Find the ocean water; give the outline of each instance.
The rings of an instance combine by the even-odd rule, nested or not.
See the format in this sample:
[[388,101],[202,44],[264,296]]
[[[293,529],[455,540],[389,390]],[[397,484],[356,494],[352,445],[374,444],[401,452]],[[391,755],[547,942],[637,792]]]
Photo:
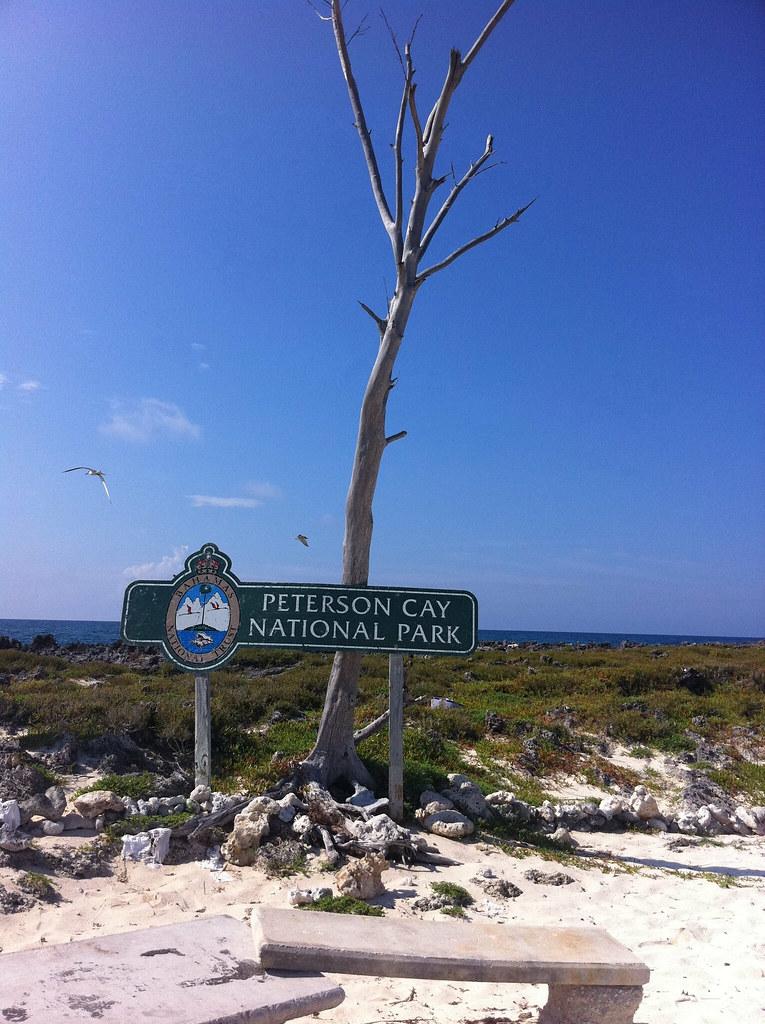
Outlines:
[[[610,633],[500,630],[478,630],[479,641],[530,642],[548,644],[605,644],[618,648],[624,641],[653,645],[674,645],[715,643],[748,644],[763,642],[763,638],[745,637]],[[119,639],[119,621],[44,620],[0,619],[0,634],[28,644],[36,635],[51,633],[60,645],[76,643],[101,644],[111,643]]]

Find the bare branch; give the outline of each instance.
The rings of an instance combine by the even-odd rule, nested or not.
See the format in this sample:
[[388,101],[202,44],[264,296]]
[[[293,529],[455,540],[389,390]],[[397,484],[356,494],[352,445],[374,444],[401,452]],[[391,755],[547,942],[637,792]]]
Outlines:
[[468,242],[454,251],[442,261],[431,266],[417,276],[416,281],[417,287],[435,273],[447,267],[462,255],[487,240],[493,237],[510,225],[516,223],[535,201],[537,197],[525,206],[517,210],[514,214],[499,221],[491,229]]
[[350,61],[342,18],[341,4],[339,0],[332,0],[332,20],[337,49],[347,86],[356,126],[364,153],[373,193],[383,225],[395,246],[394,223],[384,191],[377,161]]
[[423,16],[422,12],[417,18],[414,23],[412,30],[410,34],[408,42],[410,47],[413,45],[416,32],[420,22]]
[[416,139],[418,168],[422,167],[424,159],[423,131],[416,105],[416,98],[415,96],[416,88],[415,84],[411,81],[409,91],[409,108]]
[[331,21],[331,15],[322,15],[318,9],[312,1],[313,0],[306,0],[307,3],[311,8],[320,20],[327,22]]
[[397,265],[401,262],[403,249],[403,236],[402,232],[403,216],[403,167],[402,144],[405,114],[411,88],[411,68],[410,47],[406,44],[406,57],[405,80],[396,126],[394,144],[395,180],[395,215],[394,220],[395,242],[395,256]]
[[440,142],[440,136],[443,130],[443,121],[451,99],[465,72],[514,1],[515,0],[502,0],[500,6],[479,35],[463,60],[459,51],[452,49],[450,56],[450,65],[441,91],[427,119],[424,131],[424,143],[432,152],[433,158]]
[[368,30],[366,26],[367,16],[365,14],[361,21],[357,27],[347,39],[347,45],[350,46],[354,39],[359,36],[364,35]]
[[407,436],[407,430],[403,430],[395,434],[389,436],[385,438],[385,444],[388,445],[394,442]]
[[361,307],[376,323],[382,335],[387,327],[387,320],[379,316],[366,304],[362,301],[358,300]]
[[503,0],[495,14],[494,14],[478,37],[473,45],[466,55],[462,62],[463,73],[476,56],[496,26],[515,1],[516,0]]
[[403,72],[404,70],[404,62],[400,48],[395,33],[386,16],[384,9],[380,7],[380,15],[389,33],[400,64]]
[[475,162],[471,164],[467,172],[463,176],[453,187],[423,237],[420,247],[420,258],[424,255],[427,249],[441,224],[461,192],[472,179],[476,177],[493,152],[493,138],[490,134],[486,140],[484,152]]
[[[381,730],[387,722],[389,717],[389,709],[386,709],[383,713],[362,728],[354,732],[353,739],[357,743]],[[421,696],[412,700],[405,700],[404,705],[406,707],[415,704],[419,704],[430,699],[426,696]]]

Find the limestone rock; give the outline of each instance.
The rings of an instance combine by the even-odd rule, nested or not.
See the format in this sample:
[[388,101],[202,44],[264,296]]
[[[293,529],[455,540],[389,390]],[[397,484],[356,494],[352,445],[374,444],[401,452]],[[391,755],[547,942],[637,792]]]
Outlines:
[[21,821],[20,809],[17,800],[13,799],[14,800],[0,801],[0,826],[5,826],[9,832],[13,832],[20,827]]
[[355,822],[355,835],[358,840],[383,845],[396,842],[410,842],[419,848],[425,845],[424,841],[409,830],[393,821],[389,815],[383,813],[373,816],[366,821]]
[[377,799],[373,791],[357,783],[354,786],[354,792],[347,802],[355,806],[364,807],[369,806],[375,803]]
[[338,871],[335,876],[338,889],[341,893],[358,899],[367,900],[379,895],[386,890],[381,878],[382,874],[389,866],[382,853],[371,853],[358,860],[351,861]]
[[59,835],[64,832],[64,825],[63,821],[51,821],[47,820],[43,822],[42,830],[45,835],[52,836]]
[[88,830],[92,828],[92,821],[85,818],[82,814],[71,812],[63,816],[62,821],[65,831],[71,831]]
[[270,833],[268,818],[265,814],[250,816],[243,812],[236,816],[233,830],[226,842],[221,847],[222,854],[228,862],[241,866],[248,866],[253,863],[262,840]]
[[718,804],[714,803],[708,805],[710,811],[713,817],[726,833],[736,831],[735,826],[735,820],[734,815],[729,812],[728,809]]
[[515,794],[506,790],[501,790],[490,794],[485,797],[487,804],[492,807],[507,804],[511,804],[515,799]]
[[55,820],[57,816],[55,808],[48,798],[43,793],[37,793],[27,798],[19,803],[19,809],[22,825],[28,824],[33,817],[42,817],[48,820]]
[[598,809],[608,822],[624,814],[629,808],[629,803],[624,797],[613,795],[601,799]]
[[169,850],[171,830],[167,828],[157,828],[134,835],[126,835],[122,837],[122,860],[133,860],[161,866]]
[[256,796],[240,813],[249,817],[258,817],[264,815],[268,817],[278,815],[281,809],[280,803],[268,796]]
[[668,832],[668,827],[667,822],[661,816],[647,820],[646,824],[648,827],[656,831]]
[[201,804],[202,803],[210,800],[212,795],[210,787],[205,785],[200,784],[194,788],[190,794],[188,799]]
[[85,793],[76,798],[74,802],[75,809],[84,817],[93,819],[107,811],[115,811],[124,814],[124,806],[119,796],[111,790],[98,790],[91,792]]
[[306,834],[313,826],[313,824],[307,814],[297,814],[291,824],[292,831],[298,838],[303,838]]
[[462,774],[452,773],[447,776],[451,786],[441,794],[452,802],[455,807],[474,820],[490,820],[492,816],[491,810],[479,788]]
[[442,810],[450,810],[454,808],[454,804],[451,800],[432,790],[427,790],[420,794],[420,808],[425,812],[425,816],[435,813]]
[[317,902],[322,899],[331,897],[333,893],[332,887],[316,887],[311,889],[305,890],[298,888],[289,891],[288,898],[290,905],[295,907],[305,905],[309,905]]
[[643,821],[661,817],[661,813],[654,797],[648,793],[644,786],[638,785],[635,789],[629,804],[630,809]]
[[551,834],[550,838],[555,842],[573,849],[579,846],[578,842],[565,827],[560,827]]
[[13,853],[28,849],[32,846],[32,837],[18,829],[11,830],[8,826],[4,825],[0,827],[0,849],[6,852]]
[[522,890],[512,883],[500,878],[486,878],[479,875],[470,880],[485,892],[487,896],[503,899],[514,899],[523,894]]
[[574,878],[566,873],[560,872],[547,873],[536,869],[530,869],[524,872],[524,877],[528,880],[536,884],[559,886],[571,884],[575,882]]
[[48,820],[60,821],[66,809],[67,798],[64,790],[60,785],[54,785],[45,790],[45,796],[49,801],[55,817]]
[[288,824],[296,817],[298,810],[304,810],[305,806],[295,793],[289,793],[278,802],[279,806],[278,816],[281,821]]
[[475,828],[471,819],[456,810],[445,810],[437,812],[426,817],[423,822],[423,826],[429,833],[452,839],[460,839],[473,833]]
[[548,824],[555,824],[555,811],[550,801],[545,800],[539,810],[539,815],[542,820]]

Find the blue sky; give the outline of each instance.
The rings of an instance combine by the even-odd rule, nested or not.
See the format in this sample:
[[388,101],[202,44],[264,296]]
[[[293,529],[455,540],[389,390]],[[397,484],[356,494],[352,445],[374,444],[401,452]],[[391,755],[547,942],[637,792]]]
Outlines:
[[[300,0],[10,2],[0,5],[0,429],[0,529],[5,542],[0,617],[118,618],[125,584],[138,576],[170,577],[188,553],[210,539],[230,554],[242,580],[339,581],[343,511],[360,401],[378,337],[357,299],[382,311],[393,276],[387,239],[377,218],[329,28]],[[481,627],[763,635],[765,629],[764,235],[765,10],[757,0],[518,1],[471,68],[452,106],[441,168],[462,172],[492,132],[501,166],[479,177],[458,203],[430,255],[442,255],[535,196],[540,198],[522,221],[428,282],[418,296],[398,365],[399,383],[389,402],[388,429],[409,434],[386,452],[377,497],[370,583],[467,588],[478,594]],[[422,10],[415,46],[420,104],[435,98],[451,44],[466,49],[494,9],[495,0],[388,0],[385,13],[403,37]],[[401,75],[376,4],[352,0],[346,18],[369,11],[369,31],[352,44],[352,57],[385,173]],[[109,505],[98,481],[62,470],[81,463],[105,470],[114,501]]]

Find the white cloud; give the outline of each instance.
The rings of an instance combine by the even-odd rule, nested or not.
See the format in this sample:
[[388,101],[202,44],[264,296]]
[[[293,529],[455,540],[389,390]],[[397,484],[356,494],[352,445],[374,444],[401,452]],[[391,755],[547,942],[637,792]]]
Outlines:
[[126,567],[123,571],[123,575],[131,579],[164,579],[174,576],[183,568],[186,556],[189,550],[188,545],[181,545],[173,549],[172,553],[164,556],[156,562],[148,562]]
[[282,490],[277,486],[265,481],[255,481],[248,484],[245,489],[250,494],[254,497],[261,499],[272,499],[281,498],[283,494]]
[[193,507],[200,508],[206,507],[221,508],[256,508],[263,505],[263,501],[257,498],[237,497],[224,497],[195,494],[187,496],[191,502]]
[[114,402],[111,420],[101,425],[100,431],[129,441],[140,442],[147,442],[156,437],[167,436],[179,438],[199,438],[201,431],[199,425],[192,423],[181,409],[175,404],[152,398],[144,398],[132,403]]
[[198,351],[202,351],[206,349],[206,347],[203,343],[193,342],[191,345],[192,350]]
[[6,374],[0,373],[0,389],[1,389],[11,382],[10,381]]
[[201,370],[207,370],[210,368],[210,364],[209,364],[205,362],[200,362],[198,368]]
[[38,380],[30,379],[23,382],[18,385],[18,390],[28,393],[31,393],[37,391],[41,388],[41,384]]

